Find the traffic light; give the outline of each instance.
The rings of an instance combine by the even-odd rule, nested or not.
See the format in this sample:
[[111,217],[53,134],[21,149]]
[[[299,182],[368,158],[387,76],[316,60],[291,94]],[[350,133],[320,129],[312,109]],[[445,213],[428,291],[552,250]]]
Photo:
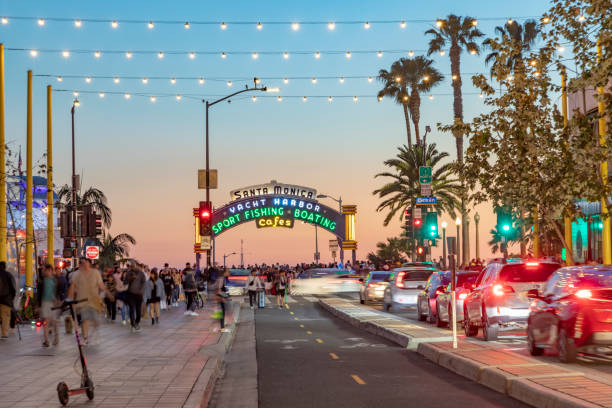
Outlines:
[[506,208],[499,208],[496,210],[497,216],[497,229],[499,233],[507,239],[511,239],[514,233],[513,223],[512,216],[511,212]]
[[198,213],[200,229],[200,236],[212,236],[212,205],[210,201],[201,201],[199,207],[199,213]]
[[425,238],[435,240],[438,236],[438,229],[437,212],[427,212],[426,215],[425,224],[425,228],[426,236],[422,237]]
[[424,249],[423,246],[418,246],[417,249],[417,253],[418,255],[422,255],[424,253]]
[[423,220],[420,218],[413,218],[413,223],[414,237],[418,239],[422,237]]
[[405,222],[406,237],[412,237],[413,231],[412,209],[411,207],[410,207],[405,210],[404,216]]
[[85,228],[82,229],[82,235],[86,237],[96,237],[102,234],[102,219],[101,215],[96,214],[90,206],[84,208],[84,212],[86,219]]

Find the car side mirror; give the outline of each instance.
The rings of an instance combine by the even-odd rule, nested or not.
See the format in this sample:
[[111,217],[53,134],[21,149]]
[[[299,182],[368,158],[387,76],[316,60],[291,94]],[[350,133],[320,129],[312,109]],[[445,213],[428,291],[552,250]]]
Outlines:
[[532,299],[541,299],[538,289],[532,289],[527,292],[527,298]]

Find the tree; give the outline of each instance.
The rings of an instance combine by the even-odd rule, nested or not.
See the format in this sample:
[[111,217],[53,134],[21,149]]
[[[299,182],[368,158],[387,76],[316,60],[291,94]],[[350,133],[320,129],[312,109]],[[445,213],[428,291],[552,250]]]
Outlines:
[[378,80],[383,83],[383,88],[378,93],[379,100],[385,97],[390,97],[394,98],[395,102],[401,105],[403,109],[407,134],[408,146],[412,146],[412,141],[410,125],[409,101],[409,97],[405,82],[401,81],[404,76],[401,64],[397,61],[391,65],[391,67],[389,71],[382,69],[379,72]]
[[395,263],[401,263],[407,261],[405,256],[409,249],[409,244],[407,239],[403,238],[387,238],[387,242],[378,242],[376,253],[368,253],[368,260],[377,266],[383,265],[388,262]]
[[[433,28],[424,32],[432,37],[429,43],[428,55],[441,51],[445,46],[450,46],[449,54],[451,63],[452,84],[454,97],[453,102],[454,123],[460,125],[463,121],[462,83],[460,70],[461,54],[464,49],[475,55],[479,54],[479,47],[475,40],[484,35],[477,27],[477,21],[471,17],[462,17],[451,14],[445,19],[437,22],[437,29]],[[467,254],[466,237],[469,232],[467,227],[466,198],[465,190],[461,196],[462,231],[463,255]],[[452,128],[456,140],[457,160],[460,167],[463,163],[463,137],[460,126]],[[464,258],[465,263],[469,260]]]
[[112,267],[116,260],[128,257],[129,253],[129,245],[136,245],[136,240],[131,235],[124,233],[113,236],[107,234],[103,237],[99,261],[101,268]]
[[[76,205],[91,205],[96,212],[101,215],[104,224],[108,229],[112,222],[112,212],[107,203],[107,199],[104,193],[100,190],[91,186],[81,195],[77,190],[76,197]],[[64,208],[72,204],[72,187],[67,185],[62,186],[58,192],[58,208]]]
[[[540,32],[539,28],[535,20],[528,20],[521,24],[515,21],[508,22],[503,26],[497,26],[495,29],[496,34],[503,39],[508,39],[516,43],[515,48],[518,52],[506,59],[507,68],[511,71],[514,71],[515,67],[524,66],[524,54],[532,49]],[[491,73],[493,73],[495,64],[497,64],[499,53],[494,50],[485,57],[485,64],[492,64]],[[489,49],[494,39],[488,37],[483,43],[483,47]]]
[[452,177],[452,163],[442,163],[449,155],[445,152],[438,152],[435,143],[399,147],[399,152],[396,157],[385,161],[384,165],[391,170],[378,174],[374,177],[383,177],[391,179],[388,183],[373,192],[374,195],[378,195],[383,201],[377,206],[377,211],[388,210],[387,215],[383,221],[386,227],[399,211],[399,220],[403,219],[404,209],[415,205],[415,198],[420,195],[419,166],[432,166],[432,192],[437,198],[436,211],[440,213],[445,212],[455,218],[455,210],[459,203],[458,198],[461,188],[456,179]]

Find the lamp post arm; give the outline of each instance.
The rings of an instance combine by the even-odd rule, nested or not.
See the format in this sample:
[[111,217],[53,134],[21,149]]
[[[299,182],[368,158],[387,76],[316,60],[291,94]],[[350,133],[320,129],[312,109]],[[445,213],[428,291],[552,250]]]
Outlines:
[[[247,88],[233,93],[217,100],[213,102],[208,102],[206,106],[210,107],[218,103],[222,102],[239,94],[251,91],[267,91],[267,87],[260,88],[254,87],[256,88]],[[202,101],[206,103],[205,99]]]

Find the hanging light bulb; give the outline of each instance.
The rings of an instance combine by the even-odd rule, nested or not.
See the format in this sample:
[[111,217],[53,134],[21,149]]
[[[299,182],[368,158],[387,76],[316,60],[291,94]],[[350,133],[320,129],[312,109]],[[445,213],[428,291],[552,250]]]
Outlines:
[[550,22],[550,18],[548,16],[544,16],[542,19],[542,23],[544,24],[548,24]]
[[403,101],[406,102],[410,99],[409,98],[408,95],[404,95],[402,98]]
[[458,76],[455,74],[452,75],[452,80],[457,80]]
[[186,29],[190,29],[190,25],[189,22],[185,22],[184,27]]
[[472,26],[476,27],[478,24],[478,20],[474,19],[472,21]]
[[316,78],[312,78],[312,83],[315,84],[317,83],[317,78],[315,77]]
[[436,21],[436,25],[438,28],[442,27],[443,23],[443,21],[442,20],[438,20]]
[[291,28],[295,31],[299,30],[300,26],[299,23],[295,22],[293,22]]
[[400,28],[404,29],[406,27],[406,23],[405,21],[401,21],[400,24]]
[[195,59],[196,55],[195,52],[190,52],[189,54],[189,58],[191,59]]
[[127,93],[124,94],[125,99],[129,99],[131,98],[131,94]]
[[231,87],[232,85],[232,81],[227,81],[227,86]]
[[429,99],[432,100],[434,99],[434,96],[433,95],[429,95]]
[[255,102],[257,101],[257,96],[252,96],[252,101]]
[[132,57],[132,52],[128,51],[129,52],[126,52],[125,56],[127,57],[125,58],[131,59]]
[[147,84],[148,82],[148,78],[144,77],[143,79],[142,77],[142,82],[143,84]]
[[153,29],[154,27],[154,23],[151,21],[148,22],[148,27],[149,29]]
[[225,22],[222,22],[220,26],[220,27],[222,30],[226,30],[227,26]]
[[70,56],[70,52],[66,50],[62,51],[62,56],[65,58],[69,58]]
[[512,25],[514,22],[514,20],[510,18],[510,19],[507,20],[507,24],[510,25]]
[[382,101],[383,97],[382,96],[378,96],[377,98],[379,102]]
[[537,60],[533,59],[535,60],[531,60],[530,65],[532,66],[536,66],[537,64]]
[[307,97],[305,96],[303,96],[302,100],[304,101],[302,102],[306,102],[307,101]]
[[30,54],[33,58],[34,57],[38,56],[38,51],[33,49],[34,50],[30,50]]
[[99,94],[99,98],[104,98],[105,97],[105,93],[104,92],[100,92]]
[[289,79],[288,78],[284,78],[283,80],[284,84],[288,84],[289,83]]
[[44,26],[45,24],[45,20],[43,18],[39,18],[38,21],[38,25],[40,26]]
[[539,71],[536,71],[534,74],[535,77],[538,78],[542,75],[541,74]]
[[383,52],[382,51],[378,51],[377,54],[377,55],[380,59],[383,55]]
[[176,80],[175,78],[171,78],[170,81],[170,82],[172,85],[176,84]]
[[414,55],[414,51],[410,50],[412,51],[409,51],[408,55],[411,57]]
[[373,82],[373,77],[371,76],[368,77],[368,82],[371,82],[369,83]]
[[156,101],[156,97],[155,96],[151,96],[150,99],[151,102],[155,102]]
[[91,83],[92,79],[91,77],[86,77],[85,80],[86,83]]
[[289,54],[288,52],[284,52],[283,54],[283,58],[285,59],[289,59]]
[[115,84],[118,84],[120,81],[121,80],[117,77],[113,77],[115,78],[113,80]]
[[364,27],[366,30],[370,28],[370,24],[369,22],[365,22],[364,25]]
[[329,22],[328,25],[328,29],[331,30],[335,30],[335,22]]
[[354,96],[353,99],[353,101],[357,102],[358,101],[358,97],[356,96]]
[[79,28],[82,27],[82,21],[77,19],[77,20],[74,21],[74,23],[75,27]]
[[101,52],[99,51],[95,51],[94,53],[94,57],[96,58],[100,58],[101,56]]
[[58,76],[57,79],[58,82],[62,82],[63,80],[62,76]]
[[439,52],[441,56],[444,56],[445,54],[445,50],[440,50],[440,52]]
[[277,96],[277,101],[280,102],[283,100],[282,96]]
[[479,95],[479,96],[481,99],[485,97],[484,96],[481,92]]
[[257,52],[253,52],[252,54],[252,58],[255,59],[259,58],[258,57],[258,53]]
[[5,25],[9,23],[7,22],[9,22],[7,17],[2,17],[1,20],[2,24]]
[[159,59],[163,59],[164,57],[164,53],[160,51],[157,55]]
[[477,53],[476,49],[471,49],[470,52],[471,55],[476,55]]
[[349,58],[350,60],[351,56],[352,56],[350,51],[347,51],[346,54],[346,58]]
[[254,77],[254,81],[256,85],[260,83],[261,81],[260,79],[256,77],[255,79]]
[[116,29],[117,27],[118,29],[118,25],[119,25],[117,21],[115,20],[114,19],[111,23],[111,27]]
[[395,78],[395,82],[399,83],[400,81],[401,83],[401,78],[400,76],[396,76]]
[[263,26],[261,22],[258,22],[257,24],[257,28],[258,30],[262,30]]
[[224,59],[227,57],[227,54],[224,52],[221,53],[221,58]]
[[182,99],[182,96],[179,94],[176,95],[176,100],[179,101]]
[[199,84],[202,85],[206,82],[205,81],[204,78],[199,78]]
[[507,81],[512,81],[513,80],[513,76],[512,75],[508,75],[507,77]]
[[423,78],[423,81],[428,81],[429,80],[429,76],[427,75],[426,74]]
[[340,77],[339,79],[340,83],[344,83],[344,77]]
[[[584,22],[586,19],[587,18],[583,15],[581,15],[578,17],[578,21],[580,22]],[[4,21],[3,19],[3,23],[4,25]]]
[[331,96],[329,96],[328,99],[329,102],[332,102],[333,101],[333,97]]
[[73,91],[73,95],[75,98],[78,97],[79,93],[78,91]]
[[565,51],[565,47],[561,45],[560,45],[557,50],[558,50],[559,53],[563,53]]
[[316,59],[319,59],[321,55],[319,51],[316,51],[314,55]]

